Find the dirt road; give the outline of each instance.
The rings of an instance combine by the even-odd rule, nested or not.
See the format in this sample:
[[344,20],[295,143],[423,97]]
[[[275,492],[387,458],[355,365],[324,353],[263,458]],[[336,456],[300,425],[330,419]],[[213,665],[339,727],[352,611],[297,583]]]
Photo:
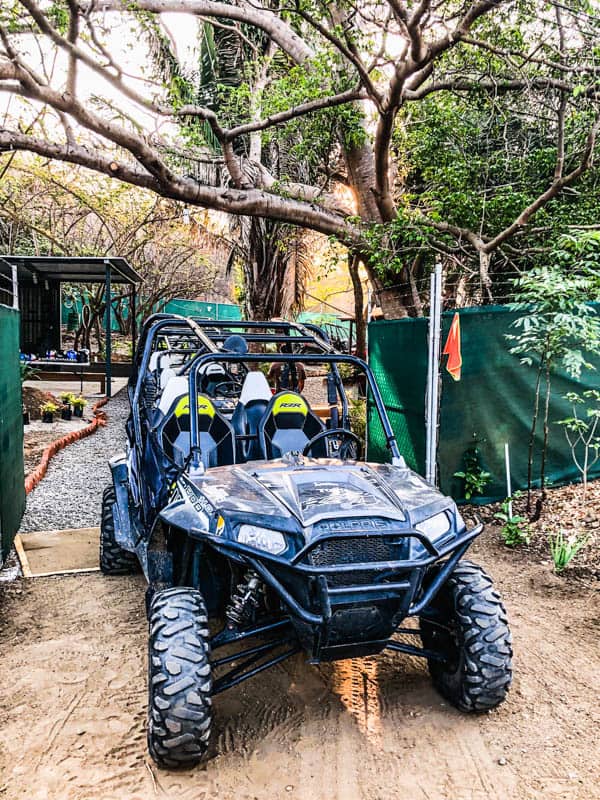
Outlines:
[[338,800],[405,798],[412,800],[590,800],[600,798],[598,672],[600,617],[597,601],[589,587],[568,590],[543,567],[521,568],[517,556],[488,543],[476,554],[492,573],[504,594],[514,634],[516,676],[510,699],[501,709],[483,717],[467,717],[445,705],[431,687],[426,669],[418,660],[396,655],[311,668],[299,656],[216,699],[215,743],[208,763],[187,773],[159,771],[149,760],[145,745],[145,623],[142,578],[105,578],[98,575],[42,579],[2,588],[0,599],[0,797],[14,800],[150,800],[155,797],[175,800],[242,799]]

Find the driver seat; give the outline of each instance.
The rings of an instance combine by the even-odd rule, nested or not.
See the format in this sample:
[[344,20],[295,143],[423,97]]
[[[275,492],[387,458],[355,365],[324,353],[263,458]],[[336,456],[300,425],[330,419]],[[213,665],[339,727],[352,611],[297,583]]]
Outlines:
[[[219,413],[208,396],[199,394],[197,402],[199,435],[202,461],[206,468],[231,464],[235,463],[235,444],[234,433],[230,423]],[[159,440],[167,457],[178,466],[183,466],[190,452],[191,426],[189,396],[187,393],[174,399],[168,413],[158,427]]]
[[[312,438],[325,429],[324,425],[317,415],[312,412],[306,400],[299,393],[288,391],[283,391],[272,397],[258,426],[258,438],[265,458],[269,460],[282,457],[286,453],[292,451],[302,451],[306,445]],[[327,456],[326,440],[322,440],[315,445],[311,456],[316,458]]]

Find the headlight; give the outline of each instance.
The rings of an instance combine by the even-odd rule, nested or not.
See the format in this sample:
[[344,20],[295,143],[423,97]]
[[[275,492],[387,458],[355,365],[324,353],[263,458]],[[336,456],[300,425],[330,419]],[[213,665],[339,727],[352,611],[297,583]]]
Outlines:
[[427,536],[430,540],[435,540],[439,538],[449,531],[451,524],[449,517],[446,513],[442,512],[434,516],[419,523],[415,527],[416,529]]
[[240,526],[237,537],[238,541],[251,547],[265,551],[275,555],[282,553],[286,549],[287,545],[285,538],[280,532],[252,525],[245,524]]

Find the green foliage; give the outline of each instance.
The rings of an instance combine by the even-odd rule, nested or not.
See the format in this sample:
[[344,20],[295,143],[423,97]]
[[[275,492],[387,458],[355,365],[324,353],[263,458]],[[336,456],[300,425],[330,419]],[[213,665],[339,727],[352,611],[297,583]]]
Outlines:
[[58,405],[52,401],[48,400],[39,406],[41,414],[51,414],[53,415],[57,413],[59,409]]
[[589,541],[589,537],[584,534],[576,533],[566,536],[563,530],[559,530],[556,534],[548,534],[548,539],[550,551],[554,565],[554,569],[557,574],[561,573],[577,554]]
[[351,364],[341,363],[337,365],[338,372],[343,381],[350,381],[356,378],[360,371],[358,368]]
[[60,34],[65,35],[68,29],[69,23],[69,12],[67,4],[62,2],[54,2],[46,12],[46,14],[51,22],[57,29]]
[[454,473],[454,477],[458,477],[464,481],[464,488],[463,492],[465,499],[470,500],[475,496],[481,496],[485,487],[490,481],[492,474],[484,470],[481,464],[480,452],[476,446],[472,446],[465,453],[463,457],[464,463],[464,469]]
[[522,364],[536,367],[537,377],[528,450],[528,512],[531,508],[535,433],[541,416],[543,424],[543,441],[541,449],[539,484],[542,491],[537,503],[536,516],[540,515],[545,498],[545,475],[546,455],[550,436],[549,419],[549,408],[551,393],[552,371],[559,366],[563,367],[572,378],[578,378],[583,368],[593,368],[587,357],[600,352],[600,319],[589,303],[594,291],[595,278],[586,270],[568,269],[560,262],[536,268],[522,275],[515,283],[519,301],[511,307],[521,314],[512,325],[519,333],[507,335],[507,339],[514,343],[510,352],[519,356]]
[[364,446],[366,438],[367,410],[366,399],[362,398],[354,399],[349,397],[349,411],[351,427],[352,431],[360,438]]
[[[399,228],[395,245],[404,251],[403,261],[413,258],[424,240],[429,244],[434,240],[453,248],[467,243],[459,236],[428,229],[428,221],[443,222],[492,238],[511,224],[520,213],[545,191],[553,180],[557,154],[556,116],[547,112],[536,93],[492,92],[477,88],[478,81],[501,84],[510,79],[505,60],[481,48],[457,46],[436,63],[436,83],[460,77],[474,87],[464,92],[436,92],[417,103],[406,104],[396,120],[393,145],[400,189],[398,203],[409,212],[409,226]],[[509,255],[513,264],[524,270],[547,263],[549,245],[565,232],[565,225],[585,225],[595,219],[600,197],[600,173],[590,169],[578,182],[578,192],[562,192],[536,213],[533,224],[521,227]],[[545,43],[531,43],[530,32],[540,23],[531,20],[532,6],[522,12],[512,6],[509,14],[495,13],[478,26],[477,37],[497,47],[535,49],[537,56],[544,57]],[[570,98],[565,121],[565,172],[575,167],[593,112],[589,100]],[[529,64],[531,77],[542,79],[545,67]],[[472,250],[470,256],[460,255],[462,264],[469,260],[477,268],[477,254]],[[524,28],[515,21],[519,17],[529,18]],[[414,237],[414,227],[421,229],[422,237]]]
[[590,362],[586,360],[586,355],[600,352],[600,319],[589,303],[593,295],[594,280],[588,275],[579,275],[568,272],[561,265],[553,264],[534,269],[518,278],[515,285],[519,300],[510,307],[522,313],[512,325],[519,333],[507,335],[507,339],[515,343],[509,352],[521,357],[521,363],[531,366],[535,359],[550,368],[560,363],[572,378],[579,377],[583,368],[591,368]]
[[589,471],[600,458],[600,390],[588,390],[580,394],[571,391],[564,396],[572,405],[572,415],[558,422],[564,429],[574,463],[581,475],[585,493]]
[[530,529],[527,523],[527,518],[521,515],[516,515],[511,513],[511,505],[512,501],[520,496],[520,492],[516,492],[512,498],[506,498],[501,504],[501,511],[494,514],[494,518],[499,520],[502,524],[501,532],[505,545],[509,547],[514,547],[524,544],[528,544],[530,540]]
[[576,233],[562,235],[553,249],[553,261],[565,272],[573,272],[585,278],[587,296],[590,301],[600,301],[600,231],[589,231],[583,230]]
[[38,379],[39,370],[32,366],[29,362],[25,361],[20,361],[20,374],[21,386],[26,381],[34,379]]

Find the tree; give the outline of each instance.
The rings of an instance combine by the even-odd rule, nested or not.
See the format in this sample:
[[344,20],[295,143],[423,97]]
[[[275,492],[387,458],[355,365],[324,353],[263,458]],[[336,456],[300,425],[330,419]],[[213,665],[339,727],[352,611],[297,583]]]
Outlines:
[[[528,449],[527,508],[533,519],[539,519],[546,497],[546,459],[550,434],[549,419],[553,371],[561,365],[572,378],[579,378],[582,370],[590,368],[589,355],[600,353],[600,318],[589,302],[598,279],[583,264],[580,270],[568,271],[558,263],[534,269],[519,278],[516,287],[520,301],[512,307],[521,314],[512,325],[519,332],[506,337],[514,343],[509,352],[520,356],[523,364],[537,370]],[[535,436],[540,419],[543,427],[539,480],[540,492],[534,510],[532,506],[533,488],[533,471]]]
[[[210,289],[214,294],[219,273],[224,274],[231,245],[197,219],[185,226],[178,203],[157,197],[150,192],[132,188],[108,178],[92,177],[82,170],[44,163],[38,158],[22,157],[13,161],[0,186],[0,242],[0,249],[24,255],[121,256],[127,259],[143,278],[138,308],[144,318],[159,305],[175,297],[192,299]],[[101,323],[105,309],[104,287],[83,284],[76,288],[77,295],[85,300],[90,312],[86,325],[81,324],[76,334],[76,345],[90,347],[89,332],[94,330],[101,347]],[[125,300],[130,298],[128,289],[126,294],[113,294],[114,312],[123,334],[130,333],[131,318],[125,313]],[[73,288],[64,287],[64,291],[73,293]]]
[[[403,253],[403,238],[411,231],[424,245],[454,257],[467,251],[475,256],[484,293],[491,294],[491,263],[539,212],[582,178],[592,165],[599,123],[596,63],[598,20],[587,0],[571,0],[571,4],[496,0],[460,2],[422,0],[375,2],[297,0],[278,9],[242,0],[235,4],[211,0],[104,0],[99,6],[90,0],[66,0],[42,5],[34,0],[14,0],[3,7],[0,26],[0,89],[32,102],[39,118],[0,127],[0,150],[22,149],[78,164],[192,205],[309,228],[337,238],[365,263],[378,290],[384,312],[392,310],[398,298],[384,290],[407,265]],[[536,196],[517,197],[501,229],[489,228],[485,219],[478,225],[458,225],[405,190],[402,172],[395,167],[411,156],[398,150],[405,112],[432,97],[453,94],[468,98],[469,104],[482,97],[527,98],[528,106],[545,110],[551,144],[547,161],[540,165]],[[199,98],[174,98],[168,87],[136,83],[117,62],[103,18],[140,25],[140,17],[168,11],[190,12],[249,41],[249,29],[266,38],[275,68],[253,104],[249,80],[227,90],[215,110]],[[190,149],[182,147],[182,137],[158,128],[153,132],[141,130],[132,106],[163,120],[179,123],[200,121],[220,148],[226,181],[201,182],[180,167]],[[274,131],[301,132],[302,153],[316,166],[309,182],[274,176],[265,158],[250,149],[249,142],[256,133],[266,142]],[[84,93],[83,69],[105,79],[113,99],[92,106]],[[355,210],[345,207],[334,190],[336,183],[348,184],[354,194]],[[47,63],[40,66],[28,45],[35,39]],[[238,108],[242,122],[228,120],[230,108]],[[49,109],[62,127],[61,135],[48,120]],[[64,71],[50,66],[57,54],[65,65]],[[256,54],[256,63],[265,63],[265,51]],[[507,101],[509,121],[515,117]]]

